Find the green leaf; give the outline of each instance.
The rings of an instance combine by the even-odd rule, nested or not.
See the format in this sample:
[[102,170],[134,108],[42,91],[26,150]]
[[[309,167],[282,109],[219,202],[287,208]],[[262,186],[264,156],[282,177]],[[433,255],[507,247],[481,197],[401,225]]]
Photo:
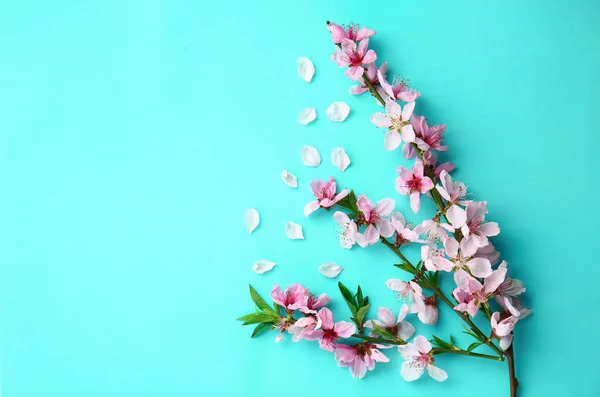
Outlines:
[[254,302],[262,311],[270,313],[275,313],[275,312],[260,296],[254,288],[250,285],[249,284],[250,293],[251,297]]
[[473,342],[467,349],[467,351],[470,352],[477,348],[478,347],[484,343],[478,342]]
[[257,324],[262,322],[273,323],[279,318],[271,314],[259,312],[260,313],[252,313],[237,319],[239,321],[243,321],[242,325],[246,325]]
[[363,298],[363,294],[360,286],[358,286],[357,292],[355,296],[358,304],[358,306],[362,306]]
[[356,204],[357,199],[355,194],[353,190],[351,190],[349,194],[345,197],[337,202],[338,205],[354,212],[358,212],[358,208]]
[[351,302],[352,304],[356,306],[354,298],[352,294],[348,289],[346,286],[345,286],[340,282],[338,282],[338,286],[342,295],[347,302]]
[[413,274],[417,274],[417,272],[410,264],[406,263],[401,263],[403,264],[395,264],[394,266],[409,273]]
[[373,326],[374,333],[378,334],[382,336],[393,340],[396,335],[393,334],[389,331],[380,327],[374,321],[370,321]]
[[454,346],[446,342],[434,335],[432,335],[433,339],[431,341],[433,344],[439,347],[443,348],[452,349],[453,347]]
[[456,346],[456,343],[453,337],[450,335],[450,343],[455,346]]
[[370,307],[369,303],[365,306],[361,307],[358,311],[356,316],[358,323],[362,325],[364,322],[364,320],[368,311]]
[[275,303],[273,303],[273,307],[274,307],[276,313],[280,316],[281,316],[281,310],[279,305]]
[[256,326],[251,336],[251,338],[254,338],[263,333],[271,329],[272,325],[271,323],[260,323],[260,324]]

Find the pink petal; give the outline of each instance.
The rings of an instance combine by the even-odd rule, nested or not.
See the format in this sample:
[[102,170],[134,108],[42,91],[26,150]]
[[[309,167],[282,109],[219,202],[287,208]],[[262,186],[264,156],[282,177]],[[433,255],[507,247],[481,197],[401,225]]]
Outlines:
[[453,205],[447,210],[446,215],[452,226],[458,229],[465,223],[467,218],[465,210],[456,205]]
[[395,317],[393,313],[390,309],[383,307],[382,307],[378,309],[377,315],[379,320],[383,323],[385,327],[392,327],[396,325],[396,322]]
[[414,142],[415,140],[415,133],[412,125],[409,124],[402,127],[402,137],[405,142],[410,143]]
[[388,128],[392,126],[392,123],[390,119],[386,114],[379,112],[377,112],[372,115],[370,119],[370,122],[376,126],[380,128]]
[[487,236],[495,236],[499,234],[500,230],[498,224],[495,222],[489,222],[481,225],[480,226],[480,230]]
[[329,23],[327,26],[331,33],[333,42],[337,44],[341,43],[343,39],[344,39],[348,37],[343,27],[334,23]]
[[368,38],[376,34],[376,31],[374,30],[369,29],[365,27],[364,28],[360,28],[356,35],[355,39],[358,41],[360,41],[366,38]]
[[418,213],[420,206],[420,194],[419,192],[415,192],[410,195],[410,206],[414,213]]
[[337,335],[341,338],[348,338],[354,334],[356,329],[354,324],[348,322],[342,321],[339,322],[334,325],[334,330]]
[[367,51],[367,52],[363,58],[363,63],[365,64],[373,62],[377,59],[377,56],[374,50],[371,49]]
[[395,200],[394,200],[390,198],[386,198],[377,202],[375,206],[375,209],[380,216],[386,216],[390,214],[393,210],[395,205]]
[[385,134],[384,139],[384,148],[389,151],[392,151],[398,148],[402,141],[401,135],[395,130],[390,130]]
[[414,343],[417,348],[420,352],[425,354],[430,352],[432,348],[432,347],[430,343],[424,336],[420,335],[414,339]]
[[324,307],[318,311],[318,315],[322,323],[322,329],[325,330],[330,330],[334,328],[333,314],[332,313],[328,308]]
[[480,278],[484,278],[489,277],[492,273],[492,269],[491,264],[488,259],[482,258],[474,258],[467,263],[468,268],[474,276]]
[[364,71],[363,67],[359,66],[351,66],[350,68],[346,70],[345,75],[351,79],[352,81],[356,81],[359,80],[362,76]]
[[315,211],[320,207],[319,202],[320,201],[314,200],[316,201],[312,201],[305,205],[304,210],[304,215],[307,216],[311,214],[311,213]]
[[413,113],[415,106],[415,102],[408,102],[404,107],[402,111],[402,119],[406,121],[408,121]]

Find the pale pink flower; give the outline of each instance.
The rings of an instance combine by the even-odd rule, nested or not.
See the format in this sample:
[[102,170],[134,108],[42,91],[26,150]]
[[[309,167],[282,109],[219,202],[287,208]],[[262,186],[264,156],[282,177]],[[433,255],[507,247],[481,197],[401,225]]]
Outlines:
[[392,84],[389,84],[386,79],[384,74],[382,74],[377,76],[381,85],[381,86],[392,101],[400,100],[406,102],[413,102],[420,96],[420,92],[409,88],[405,81],[399,78],[394,78]]
[[469,253],[470,246],[463,244],[464,238],[459,245],[456,239],[449,237],[443,240],[443,243],[447,256],[452,259],[454,266],[453,266],[455,270],[462,269],[468,269],[473,276],[483,278],[489,277],[492,273],[492,265],[488,259],[480,257],[471,257],[476,252],[470,251]]
[[[380,75],[385,76],[387,72],[388,66],[387,62],[383,63],[378,69],[375,62],[373,62],[366,65],[365,70],[365,74],[367,78],[368,82],[370,82],[373,87],[377,87],[380,85],[378,77]],[[350,94],[357,95],[361,94],[365,92],[369,91],[369,87],[366,83],[364,77],[361,77],[357,82],[361,84],[355,85],[350,88]]]
[[403,139],[406,142],[413,142],[415,138],[413,128],[409,121],[415,106],[415,102],[409,102],[402,108],[397,102],[389,100],[385,105],[386,113],[378,112],[373,114],[370,119],[371,123],[380,128],[386,128],[389,130],[384,137],[384,147],[389,151],[395,150],[400,144]]
[[475,318],[481,304],[486,303],[504,280],[507,273],[506,262],[502,262],[497,270],[493,271],[491,275],[485,279],[483,285],[477,280],[463,270],[458,271],[454,274],[454,278],[457,288],[453,290],[453,294],[459,304],[453,308],[458,311],[465,312]]
[[492,266],[495,266],[499,262],[500,254],[495,248],[495,246],[490,242],[484,247],[478,247],[477,250],[473,256],[480,258],[485,258],[489,260]]
[[297,342],[305,338],[305,333],[313,330],[321,326],[318,317],[314,316],[307,316],[299,319],[293,324],[287,328],[288,333],[292,334],[292,341]]
[[369,38],[365,38],[358,43],[348,39],[342,39],[341,48],[337,48],[336,52],[330,57],[341,67],[348,67],[345,75],[354,81],[358,81],[362,76],[365,70],[363,67],[364,64],[368,64],[374,62],[377,58],[376,53],[371,49],[367,50],[369,42]]
[[389,362],[389,358],[382,353],[380,349],[389,348],[393,346],[387,346],[376,344],[361,343],[352,346],[346,345],[337,345],[334,351],[336,361],[340,367],[348,367],[354,378],[363,378],[366,374],[367,370],[374,370],[376,362]]
[[444,249],[440,249],[434,244],[426,244],[421,247],[421,259],[426,269],[433,272],[438,271],[443,271],[450,272],[453,268],[453,263],[445,257]]
[[433,365],[434,359],[431,353],[432,347],[430,343],[425,337],[420,335],[415,338],[413,343],[397,346],[401,356],[405,361],[401,365],[401,376],[407,381],[413,381],[419,379],[426,370],[432,378],[440,382],[447,380],[447,375],[445,371]]
[[455,229],[452,226],[446,223],[439,222],[439,220],[424,220],[421,224],[416,226],[414,230],[418,235],[423,234],[426,241],[431,242],[439,242],[443,240],[448,237],[448,232],[454,233]]
[[304,209],[304,215],[307,216],[319,208],[329,208],[334,206],[335,204],[348,195],[349,191],[345,188],[341,192],[336,194],[337,188],[337,184],[332,176],[328,181],[314,180],[311,182],[310,187],[317,200],[308,203]]
[[424,304],[423,300],[422,289],[416,282],[412,281],[407,282],[397,279],[390,279],[386,281],[386,286],[393,291],[397,292],[402,301],[409,307],[411,313],[419,312],[424,309]]
[[467,219],[467,215],[465,210],[458,205],[465,205],[469,203],[462,199],[466,196],[467,190],[463,182],[455,182],[447,171],[442,171],[440,174],[440,178],[441,184],[436,185],[436,188],[442,197],[451,204],[446,212],[446,216],[453,227],[457,229],[464,225]]
[[496,222],[490,222],[484,223],[485,215],[487,212],[487,202],[478,202],[470,201],[466,207],[466,221],[461,228],[465,240],[465,245],[479,247],[484,247],[489,243],[488,238],[499,234],[500,230]]
[[531,314],[531,310],[526,308],[522,307],[522,303],[519,298],[515,297],[506,296],[498,294],[495,298],[499,305],[503,308],[504,312],[509,313],[516,317],[520,319],[524,318]]
[[299,284],[294,284],[290,286],[283,292],[280,286],[275,284],[271,292],[271,296],[274,302],[283,307],[287,312],[292,312],[306,306],[308,299],[308,293],[306,288]]
[[512,343],[513,337],[512,332],[519,318],[511,315],[501,320],[501,316],[499,312],[494,312],[490,320],[493,333],[492,332],[492,337],[498,338],[500,347],[504,350],[508,349]]
[[392,226],[396,232],[396,236],[395,243],[399,246],[404,246],[417,241],[419,237],[419,235],[415,230],[411,230],[404,217],[399,211],[395,211],[390,214],[390,219]]
[[[409,311],[409,307],[404,303],[401,308],[397,319],[395,318],[393,313],[390,309],[383,307],[379,308],[377,314],[378,320],[369,320],[365,322],[364,327],[369,328],[373,328],[373,322],[379,327],[388,331],[406,341],[406,340],[410,339],[415,332],[415,329],[412,324],[404,320]],[[378,335],[373,330],[370,335]]]
[[346,29],[344,27],[328,21],[327,26],[331,33],[333,42],[337,44],[343,43],[344,39],[351,40],[357,42],[375,35],[376,31],[366,28],[367,27],[362,28],[357,24],[349,24]]
[[389,219],[385,218],[387,216],[391,213],[395,205],[395,201],[390,198],[383,199],[377,202],[375,206],[373,205],[372,201],[367,198],[366,195],[359,195],[356,203],[360,212],[357,216],[356,220],[358,224],[375,225],[378,234],[384,237],[391,237],[394,231],[391,223]]
[[434,169],[434,177],[439,178],[442,171],[450,172],[455,169],[455,165],[453,163],[449,162],[438,164],[438,157],[436,152],[432,151],[427,151],[429,152],[425,152],[423,157],[425,161],[428,165]]
[[319,344],[322,349],[332,352],[336,345],[337,340],[341,338],[350,338],[355,331],[355,325],[351,323],[343,321],[334,323],[332,312],[327,308],[324,307],[318,311],[317,315],[321,323],[321,329],[317,329],[304,331],[303,336],[305,340],[319,340]]
[[300,312],[307,314],[312,314],[316,313],[316,310],[322,308],[330,302],[331,298],[324,293],[316,297],[312,294],[308,294],[308,296],[306,305],[300,308]]
[[424,309],[418,313],[418,317],[421,322],[425,324],[432,325],[436,324],[438,320],[438,308],[435,294],[429,297],[425,297],[424,302]]
[[340,211],[335,212],[333,217],[341,228],[340,237],[340,245],[344,248],[348,249],[352,247],[356,242],[356,238],[358,233],[358,228],[355,222],[350,219],[346,213]]
[[420,204],[420,195],[426,193],[434,187],[432,180],[428,177],[424,175],[424,168],[423,164],[420,160],[416,160],[415,164],[413,167],[412,171],[400,165],[397,169],[399,176],[396,180],[396,190],[401,194],[406,195],[410,195],[410,204],[412,209],[416,214],[419,210]]

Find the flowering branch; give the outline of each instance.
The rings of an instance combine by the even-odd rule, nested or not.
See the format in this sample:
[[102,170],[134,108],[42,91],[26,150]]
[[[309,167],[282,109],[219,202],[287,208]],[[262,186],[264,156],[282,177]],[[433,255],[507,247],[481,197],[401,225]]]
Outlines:
[[[345,211],[334,211],[333,217],[340,227],[340,245],[347,250],[356,245],[364,248],[381,242],[401,259],[402,263],[394,265],[412,276],[409,281],[387,279],[386,286],[397,293],[402,302],[398,315],[388,308],[379,307],[376,318],[369,316],[371,304],[359,285],[354,293],[340,282],[339,289],[352,315],[351,322],[334,320],[333,314],[326,306],[331,300],[326,294],[314,295],[306,288],[298,284],[291,285],[284,291],[276,284],[271,292],[273,305],[267,304],[251,286],[250,293],[258,311],[239,318],[245,325],[256,324],[252,338],[268,330],[279,330],[276,341],[282,340],[284,333],[292,334],[292,341],[306,340],[317,341],[322,349],[333,353],[338,365],[349,368],[354,378],[361,378],[378,363],[390,361],[382,351],[396,346],[403,360],[400,374],[408,381],[416,380],[425,372],[438,381],[447,380],[447,374],[435,364],[436,357],[445,353],[508,362],[511,397],[516,397],[518,385],[515,370],[513,347],[513,330],[517,322],[526,317],[531,311],[522,307],[520,296],[525,290],[522,281],[508,277],[508,263],[502,260],[490,239],[500,233],[498,223],[486,221],[487,203],[468,200],[466,184],[452,179],[453,163],[438,163],[438,154],[449,149],[443,142],[446,125],[430,126],[425,118],[414,114],[416,100],[421,93],[409,87],[405,80],[396,78],[390,84],[387,80],[387,62],[377,66],[377,55],[369,46],[369,38],[375,35],[374,30],[354,25],[345,27],[329,22],[327,26],[337,49],[331,59],[346,70],[345,75],[358,84],[349,89],[351,94],[370,93],[386,110],[371,115],[370,123],[385,130],[384,148],[390,152],[400,147],[405,158],[416,160],[411,170],[399,165],[395,187],[399,194],[409,196],[411,209],[417,214],[423,194],[432,199],[437,208],[435,215],[416,226],[407,223],[403,214],[394,210],[395,201],[389,197],[373,203],[366,195],[356,196],[353,190],[344,189],[338,192],[335,180],[313,181],[310,187],[316,199],[304,207],[306,217],[320,208],[333,209],[336,205]],[[466,350],[458,347],[451,335],[448,342],[433,335],[431,341],[420,335],[409,342],[416,330],[406,317],[414,313],[423,324],[434,325],[438,319],[437,299],[448,306],[464,321],[465,333],[476,339]],[[456,285],[450,297],[439,288],[439,277],[445,273],[452,274]],[[421,253],[419,262],[409,260],[400,249],[408,244],[421,244]],[[486,333],[471,320],[480,312],[489,321],[490,330]],[[487,345],[496,355],[483,354],[473,351],[482,345]],[[433,291],[431,296],[424,295],[423,289]]]

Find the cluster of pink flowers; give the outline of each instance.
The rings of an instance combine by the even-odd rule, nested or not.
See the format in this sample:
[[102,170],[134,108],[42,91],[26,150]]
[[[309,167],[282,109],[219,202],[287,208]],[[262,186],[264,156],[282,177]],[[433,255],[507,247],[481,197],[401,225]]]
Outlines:
[[[401,375],[408,381],[418,379],[426,370],[431,377],[439,381],[445,380],[448,375],[434,364],[436,354],[458,352],[464,355],[485,356],[436,339],[434,348],[424,336],[417,336],[412,343],[408,342],[416,330],[405,318],[409,313],[416,314],[422,323],[432,325],[439,319],[438,299],[442,300],[461,316],[480,345],[485,344],[495,351],[499,360],[507,359],[513,365],[512,346],[514,326],[531,312],[522,306],[520,298],[525,289],[521,281],[508,277],[508,263],[502,260],[490,239],[501,233],[498,224],[486,220],[487,202],[470,200],[466,185],[450,176],[455,164],[439,162],[439,154],[449,150],[443,142],[446,125],[430,125],[425,118],[414,113],[420,93],[409,87],[404,79],[394,77],[392,85],[387,82],[388,64],[376,65],[377,55],[369,46],[369,38],[376,34],[374,30],[353,25],[345,27],[329,22],[327,26],[337,49],[332,58],[351,80],[358,83],[349,90],[353,94],[371,93],[386,110],[372,114],[370,121],[377,127],[385,129],[384,148],[391,152],[401,146],[404,159],[414,159],[413,167],[398,166],[395,187],[400,195],[409,196],[411,210],[418,214],[422,197],[431,198],[439,210],[430,218],[413,227],[395,207],[395,200],[387,198],[374,202],[365,195],[356,195],[347,189],[339,191],[333,177],[327,181],[313,180],[310,187],[316,199],[307,204],[304,211],[306,216],[320,208],[329,209],[340,207],[332,216],[340,227],[340,245],[348,250],[357,244],[363,248],[381,242],[390,248],[405,262],[400,267],[413,275],[409,280],[389,279],[386,286],[397,294],[402,304],[398,317],[388,308],[379,308],[376,318],[360,324],[354,316],[353,323],[342,321],[336,323],[330,310],[324,306],[330,301],[326,295],[312,296],[307,289],[297,284],[291,286],[284,292],[276,285],[272,292],[273,301],[287,312],[276,321],[280,340],[285,330],[293,335],[293,340],[318,340],[322,349],[333,352],[339,365],[349,367],[354,377],[361,378],[379,362],[388,362],[381,350],[396,345],[403,360]],[[452,273],[456,285],[448,299],[438,287],[437,280],[442,273]],[[420,262],[415,266],[399,251],[409,244],[420,244]],[[480,313],[489,320],[490,331],[484,333],[470,319]],[[348,338],[363,339],[359,344],[343,343]],[[372,329],[369,338],[359,332],[363,327]],[[511,376],[511,389],[516,394],[516,382]],[[292,315],[297,311],[304,315],[297,320]],[[424,288],[433,291],[429,296],[424,293]]]

